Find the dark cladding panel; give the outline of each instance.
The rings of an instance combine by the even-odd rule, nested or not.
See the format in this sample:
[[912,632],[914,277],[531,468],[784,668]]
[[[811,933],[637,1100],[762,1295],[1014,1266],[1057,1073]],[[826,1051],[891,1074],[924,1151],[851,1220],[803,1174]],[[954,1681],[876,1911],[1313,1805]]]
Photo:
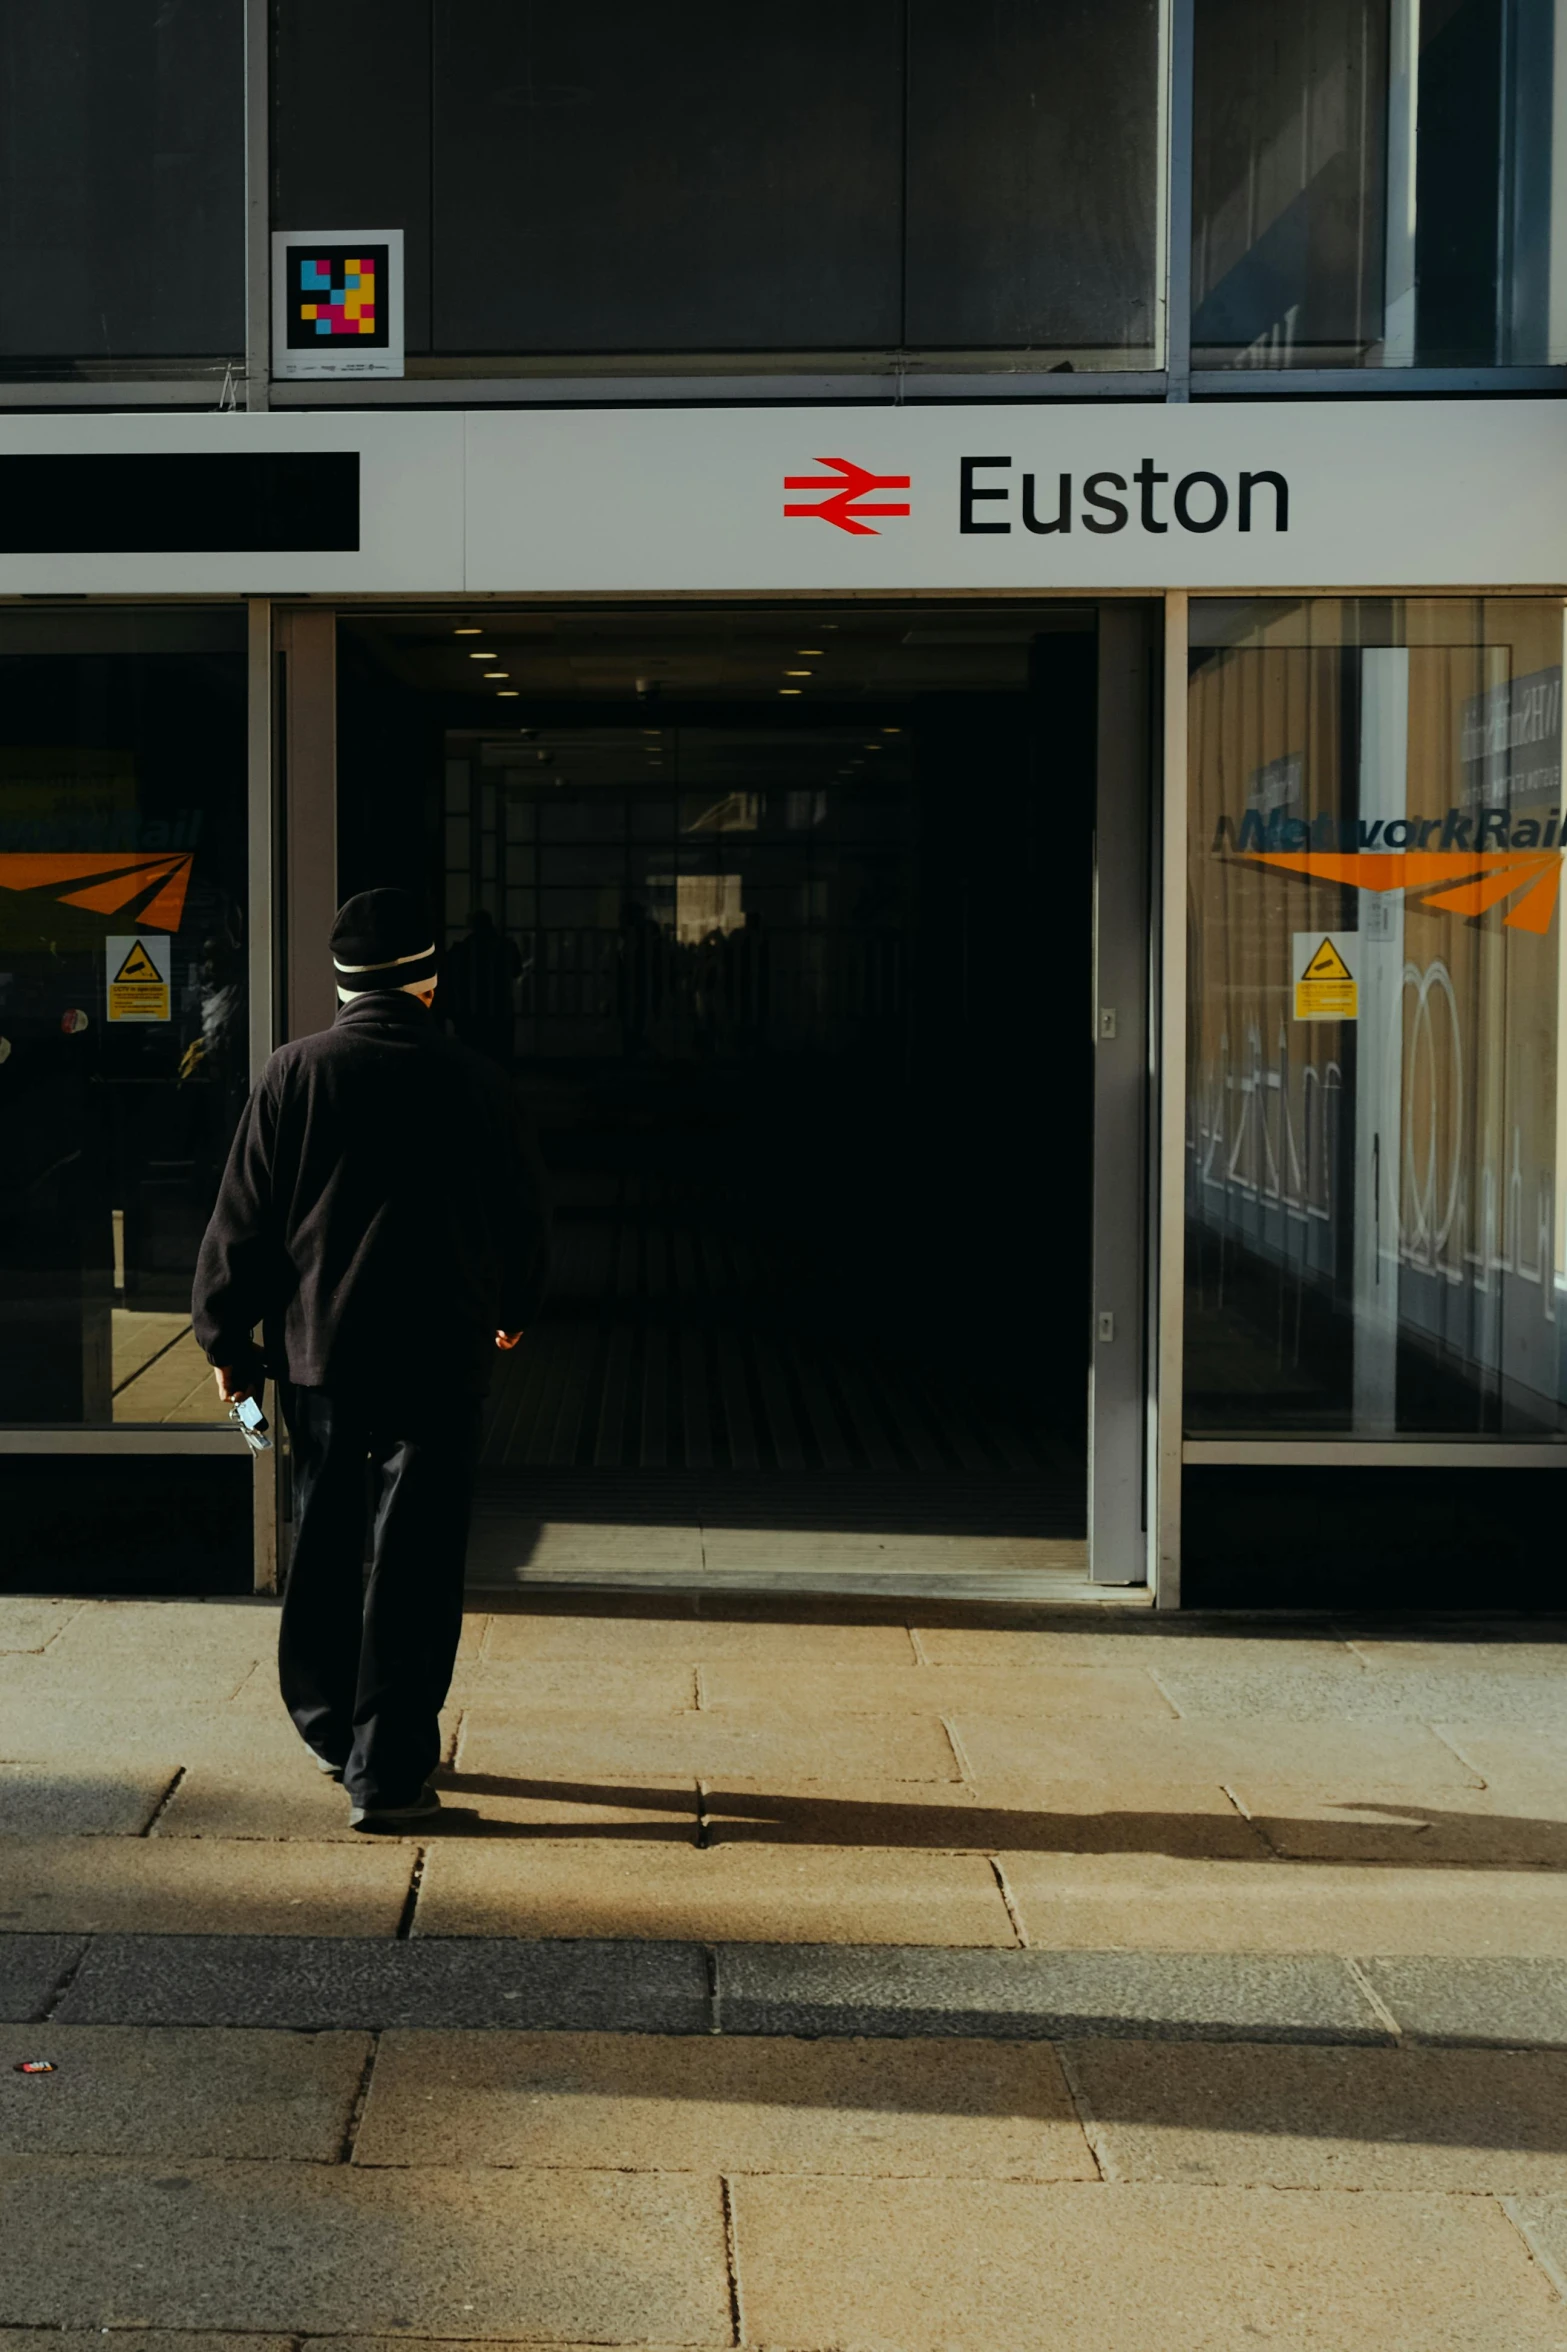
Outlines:
[[915,347],[1096,348],[1142,354],[1154,338],[1158,153],[1158,0],[933,0],[909,0],[907,343]]
[[1446,1468],[1361,1467],[1345,1464],[1187,1466],[1182,1477],[1182,1606],[1189,1609],[1304,1610],[1561,1612],[1561,1475],[1551,1470],[1466,1466],[1461,1443]]
[[299,552],[357,550],[359,543],[359,458],[356,452],[0,456],[0,553]]
[[246,1594],[253,1584],[251,1456],[241,1447],[231,1457],[139,1456],[132,1454],[7,1456],[0,1459],[0,1514],[7,1536],[0,1558],[0,1593],[163,1597]]
[[238,355],[244,344],[242,0],[0,0],[0,357],[59,360]]
[[402,228],[404,236],[406,350],[419,353],[430,349],[430,105],[431,0],[276,0],[273,110],[274,228],[306,230]]
[[437,11],[434,73],[435,349],[449,353],[881,348],[899,341],[902,0],[797,0],[789,8],[705,0],[652,9],[642,0],[591,0],[565,11],[501,0],[451,0]]

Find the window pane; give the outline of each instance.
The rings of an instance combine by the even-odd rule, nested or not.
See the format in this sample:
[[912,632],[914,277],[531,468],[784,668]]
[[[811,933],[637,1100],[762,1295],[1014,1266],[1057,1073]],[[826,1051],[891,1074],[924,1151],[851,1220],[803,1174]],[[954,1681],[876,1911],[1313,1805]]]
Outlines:
[[1187,1420],[1194,1431],[1533,1432],[1562,1428],[1567,1195],[1558,1180],[1558,1106],[1564,1095],[1560,883],[1563,609],[1560,601],[1194,602],[1190,689],[1190,973],[1187,1212]]
[[1382,331],[1388,0],[1198,0],[1194,154],[1193,360],[1198,365],[1344,365],[1362,360]]
[[629,0],[589,0],[570,10],[519,9],[508,0],[469,0],[436,12],[434,54],[435,348],[450,353],[880,347],[899,341],[903,13],[899,0],[860,0],[851,10],[820,0],[738,9],[720,0],[656,10]]
[[1567,187],[1552,155],[1552,112],[1560,113],[1565,63],[1553,0],[1197,0],[1192,357],[1203,366],[1473,365],[1567,359],[1562,256],[1567,250]]
[[1074,0],[1042,10],[1035,0],[994,0],[982,10],[941,0],[912,0],[909,17],[908,218],[908,343],[918,346],[1032,347],[1094,364],[1151,364],[1154,358],[1158,139],[1158,9],[1155,0]]
[[0,356],[69,359],[237,355],[244,341],[242,11],[236,0],[0,0]]
[[303,230],[401,227],[404,232],[405,349],[422,353],[430,349],[430,0],[276,0],[274,68],[274,227]]
[[1558,277],[1567,233],[1559,196],[1552,207],[1552,92],[1563,68],[1555,53],[1567,30],[1557,25],[1554,0],[1422,0],[1418,79],[1415,356],[1422,364],[1530,363],[1567,358],[1560,285],[1551,314],[1551,251],[1556,245]]
[[209,1373],[188,1328],[194,1258],[247,1085],[245,660],[240,614],[122,612],[0,615],[0,1333],[0,1422],[79,1424],[221,1419]]

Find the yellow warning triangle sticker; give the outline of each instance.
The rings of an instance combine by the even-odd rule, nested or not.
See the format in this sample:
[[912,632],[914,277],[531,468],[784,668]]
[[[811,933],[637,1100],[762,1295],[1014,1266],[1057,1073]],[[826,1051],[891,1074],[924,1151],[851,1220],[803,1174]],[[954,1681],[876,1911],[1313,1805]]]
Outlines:
[[1306,980],[1334,979],[1347,981],[1353,977],[1332,941],[1324,937],[1321,945],[1305,968],[1302,978]]
[[163,976],[141,942],[136,940],[115,977],[115,982],[149,982],[163,986]]

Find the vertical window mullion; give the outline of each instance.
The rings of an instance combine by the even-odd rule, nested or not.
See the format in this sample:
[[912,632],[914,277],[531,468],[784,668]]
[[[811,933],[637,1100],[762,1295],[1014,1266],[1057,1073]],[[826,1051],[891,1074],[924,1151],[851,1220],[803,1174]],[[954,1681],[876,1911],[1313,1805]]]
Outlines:
[[1190,399],[1194,116],[1195,0],[1170,0],[1168,65],[1168,110],[1165,281],[1167,400],[1184,403]]

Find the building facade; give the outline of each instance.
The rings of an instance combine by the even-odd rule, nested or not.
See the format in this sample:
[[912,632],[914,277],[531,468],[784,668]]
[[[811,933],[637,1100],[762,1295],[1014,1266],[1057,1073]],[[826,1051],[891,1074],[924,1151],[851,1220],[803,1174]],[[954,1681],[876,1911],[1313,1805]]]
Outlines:
[[248,1453],[215,1404],[185,1314],[193,1258],[244,1092],[274,1044],[331,1018],[325,932],[340,895],[388,879],[424,893],[444,949],[443,1012],[531,1095],[561,1198],[561,1260],[549,1312],[505,1374],[489,1426],[479,1550],[511,1559],[547,1500],[653,1525],[728,1502],[737,1522],[1008,1532],[1166,1605],[1551,1600],[1550,1471],[1567,1467],[1567,968],[1559,893],[1567,468],[1567,5],[1531,0],[869,0],[853,11],[503,7],[490,0],[65,0],[47,15],[0,8],[8,141],[0,211],[0,1483],[13,1588],[235,1590],[273,1583],[288,1540],[287,1464]]

